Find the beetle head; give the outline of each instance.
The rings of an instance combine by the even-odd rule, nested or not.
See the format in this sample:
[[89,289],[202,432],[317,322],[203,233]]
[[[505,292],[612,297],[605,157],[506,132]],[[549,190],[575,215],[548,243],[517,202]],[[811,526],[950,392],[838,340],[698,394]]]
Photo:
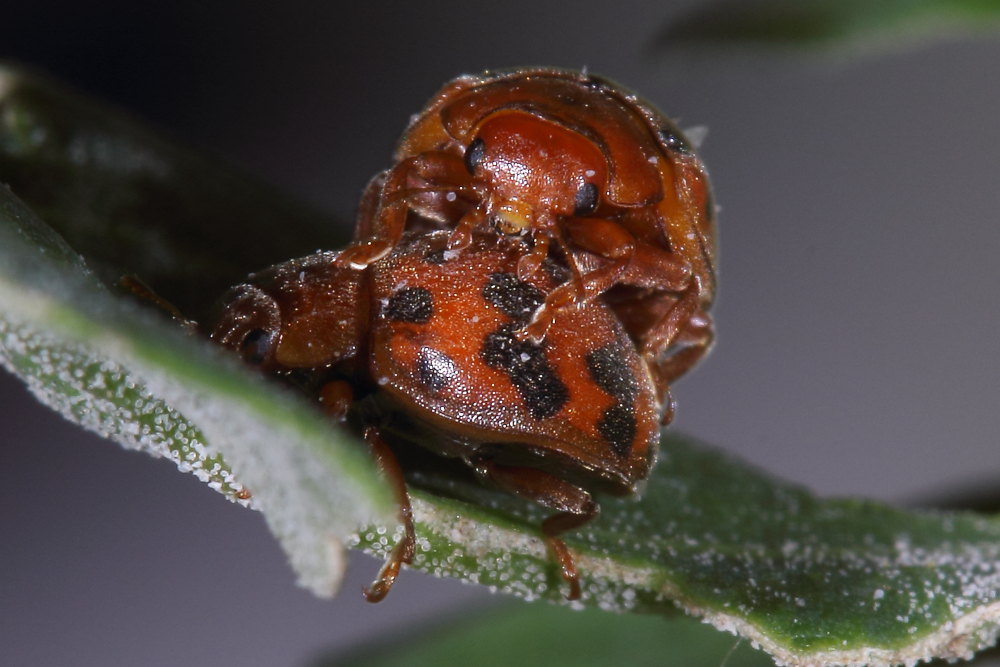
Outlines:
[[545,217],[588,216],[596,210],[607,187],[608,175],[607,162],[600,148],[589,138],[561,124],[524,111],[506,110],[492,114],[480,125],[465,152],[465,166],[475,178],[486,182],[493,199],[490,213],[498,230],[507,234],[523,233]]
[[363,320],[367,316],[360,291],[360,277],[364,272],[335,263],[336,253],[325,252],[281,263],[251,276],[250,282],[233,287],[223,298],[220,315],[211,335],[216,342],[239,352],[245,361],[268,372],[323,368],[356,355],[363,328]]
[[268,370],[275,365],[275,353],[280,339],[281,321],[280,311],[274,298],[255,285],[241,284],[231,289],[223,298],[221,313],[210,337],[216,342],[237,352],[247,364]]

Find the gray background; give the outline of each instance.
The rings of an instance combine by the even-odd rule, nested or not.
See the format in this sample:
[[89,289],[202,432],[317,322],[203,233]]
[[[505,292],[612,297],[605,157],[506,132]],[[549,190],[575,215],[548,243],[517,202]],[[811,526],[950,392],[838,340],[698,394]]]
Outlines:
[[[954,42],[847,63],[785,55],[657,53],[649,48],[653,33],[683,6],[635,2],[554,4],[512,1],[474,6],[468,3],[377,5],[377,10],[282,1],[264,12],[232,3],[140,7],[138,3],[93,2],[74,8],[40,4],[6,13],[0,28],[0,55],[35,64],[157,123],[187,143],[210,150],[350,221],[359,190],[370,175],[387,165],[392,145],[408,119],[444,81],[458,73],[519,64],[583,65],[630,85],[686,126],[705,125],[711,130],[703,149],[721,206],[721,275],[717,349],[695,374],[678,384],[676,427],[823,494],[856,494],[895,502],[924,503],[994,483],[1000,464],[998,303],[1000,211],[999,40]],[[169,464],[128,452],[77,429],[34,402],[16,379],[2,374],[0,384],[0,652],[11,665],[302,665],[336,646],[352,646],[494,600],[479,589],[407,572],[382,605],[367,605],[358,594],[378,565],[355,554],[344,594],[328,603],[293,587],[293,577],[260,517],[227,502]]]

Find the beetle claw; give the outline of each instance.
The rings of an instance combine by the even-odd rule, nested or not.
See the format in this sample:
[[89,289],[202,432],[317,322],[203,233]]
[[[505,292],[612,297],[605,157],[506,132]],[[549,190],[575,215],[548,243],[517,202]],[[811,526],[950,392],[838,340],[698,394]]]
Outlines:
[[385,257],[393,248],[392,244],[384,240],[371,240],[359,245],[349,247],[340,253],[335,260],[335,264],[342,267],[348,267],[358,270],[363,270],[369,265]]
[[413,542],[407,535],[396,544],[379,573],[378,578],[362,591],[366,602],[377,603],[384,599],[391,589],[398,575],[403,563],[409,564],[413,558]]
[[514,335],[517,340],[523,342],[530,342],[537,345],[541,344],[544,340],[553,321],[552,318],[546,315],[543,319],[534,319],[531,323],[515,331]]

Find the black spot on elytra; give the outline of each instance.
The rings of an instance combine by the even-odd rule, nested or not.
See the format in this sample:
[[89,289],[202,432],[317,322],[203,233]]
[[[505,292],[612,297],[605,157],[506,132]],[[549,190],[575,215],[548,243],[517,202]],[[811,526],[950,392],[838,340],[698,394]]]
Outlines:
[[633,404],[624,405],[619,403],[606,409],[598,426],[598,430],[616,454],[622,457],[627,457],[630,452],[637,432],[636,417]]
[[396,321],[425,324],[433,314],[433,299],[429,290],[421,287],[399,289],[389,300],[385,308],[385,314],[387,318]]
[[621,344],[611,343],[594,350],[587,355],[586,362],[591,375],[597,385],[603,390],[621,403],[632,403],[639,391],[639,384],[626,357],[624,348]]
[[502,312],[520,323],[527,322],[538,308],[544,301],[544,293],[532,285],[517,278],[516,274],[508,273],[494,273],[489,276],[488,282],[483,290],[483,296],[490,303],[499,308]]
[[419,351],[417,361],[418,378],[421,383],[433,391],[439,391],[452,382],[458,376],[458,369],[454,362],[448,355],[429,347],[423,346]]
[[486,364],[507,374],[524,401],[532,417],[539,420],[549,418],[557,414],[568,401],[569,395],[567,388],[548,361],[541,345],[527,341],[518,341],[514,334],[515,328],[514,323],[506,323],[485,338],[481,353],[481,357]]
[[688,154],[692,153],[692,148],[685,138],[672,128],[660,128],[659,135],[664,146],[671,150],[681,154]]
[[615,453],[624,458],[630,453],[637,430],[635,407],[635,400],[639,391],[639,384],[626,356],[626,349],[620,343],[610,343],[589,353],[585,359],[592,378],[599,387],[616,400],[616,404],[606,409],[597,427],[600,433]]

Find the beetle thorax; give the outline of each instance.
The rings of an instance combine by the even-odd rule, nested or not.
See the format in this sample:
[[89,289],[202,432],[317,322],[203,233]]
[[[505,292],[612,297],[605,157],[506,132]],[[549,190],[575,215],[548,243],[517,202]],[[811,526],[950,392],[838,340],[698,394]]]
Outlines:
[[590,139],[572,129],[529,113],[518,111],[502,111],[489,116],[477,129],[476,136],[467,149],[466,162],[475,179],[484,182],[492,200],[488,205],[491,213],[504,219],[504,226],[511,229],[523,229],[534,225],[542,215],[559,216],[586,215],[592,212],[606,188],[608,169],[606,159],[598,146]]

